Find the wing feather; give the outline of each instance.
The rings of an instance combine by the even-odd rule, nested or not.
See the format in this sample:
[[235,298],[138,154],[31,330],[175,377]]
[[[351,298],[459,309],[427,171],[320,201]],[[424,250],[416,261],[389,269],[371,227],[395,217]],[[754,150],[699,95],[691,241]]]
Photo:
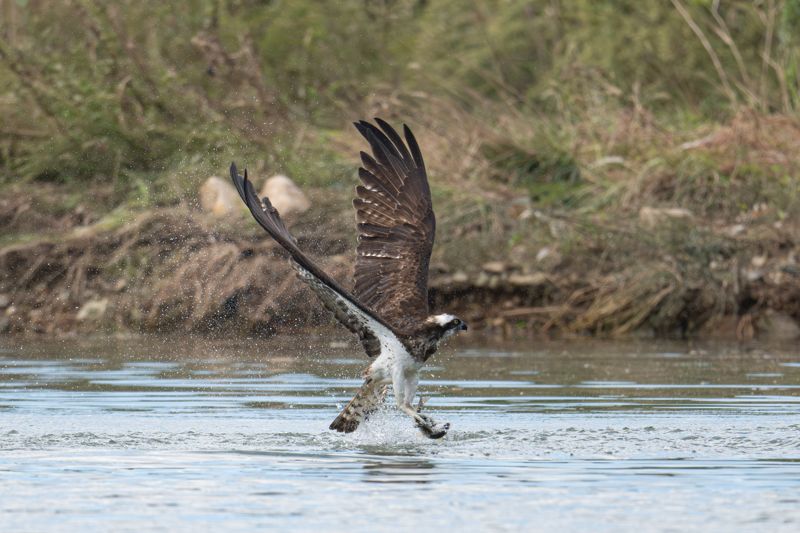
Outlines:
[[259,200],[245,170],[244,176],[239,176],[236,166],[232,164],[230,170],[234,185],[257,222],[289,253],[293,267],[301,279],[307,283],[324,304],[345,327],[358,336],[368,356],[374,357],[380,354],[381,350],[380,338],[396,334],[389,325],[331,278],[300,250],[295,239],[288,230],[280,217],[278,212],[266,197]]
[[370,145],[372,155],[361,152],[362,167],[358,171],[363,185],[357,187],[354,202],[359,239],[356,262],[354,296],[396,328],[425,319],[428,314],[427,284],[429,263],[435,234],[435,222],[429,186],[422,156],[416,140],[408,127],[404,126],[405,141],[387,122],[376,118],[377,127],[363,120],[354,125]]

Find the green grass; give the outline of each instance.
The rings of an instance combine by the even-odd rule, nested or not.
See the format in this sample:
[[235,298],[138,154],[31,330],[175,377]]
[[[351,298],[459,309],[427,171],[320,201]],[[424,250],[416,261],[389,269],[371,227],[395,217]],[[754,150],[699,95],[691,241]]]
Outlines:
[[[777,1],[775,13],[757,3],[727,2],[715,18],[710,0],[680,2],[709,42],[723,74],[719,74],[707,49],[672,3],[527,0],[519,3],[488,0],[479,2],[399,0],[322,3],[310,1],[240,2],[193,0],[174,6],[150,0],[117,4],[84,0],[72,4],[11,2],[15,17],[0,35],[0,176],[5,180],[78,181],[111,184],[121,192],[155,204],[179,200],[180,194],[157,182],[177,179],[183,187],[225,167],[230,159],[261,161],[269,171],[291,173],[312,186],[339,182],[344,168],[328,145],[329,132],[341,130],[351,120],[371,114],[397,115],[396,101],[405,94],[423,94],[431,101],[444,99],[473,115],[488,107],[498,112],[491,127],[500,128],[509,120],[525,124],[525,132],[508,132],[504,142],[487,143],[487,158],[515,186],[546,203],[571,205],[572,186],[580,181],[581,169],[576,152],[629,157],[643,149],[634,134],[608,138],[623,114],[636,113],[671,129],[690,130],[729,119],[744,108],[792,114],[796,110],[799,0]],[[775,37],[765,46],[765,20]],[[69,32],[54,31],[58,26],[74,28]],[[718,37],[726,31],[732,45]]]
[[[342,2],[192,0],[176,5],[150,0],[116,3],[83,0],[69,4],[11,2],[17,18],[0,29],[0,186],[11,196],[52,186],[40,210],[56,216],[90,204],[98,230],[117,230],[129,212],[196,204],[198,186],[210,175],[225,176],[231,160],[260,178],[284,172],[304,187],[345,199],[356,181],[357,151],[366,147],[349,123],[376,115],[412,124],[425,152],[443,240],[454,235],[475,238],[469,251],[446,246],[442,254],[463,265],[504,255],[534,266],[536,251],[549,244],[574,263],[600,257],[591,267],[612,270],[635,257],[656,258],[664,254],[701,263],[725,253],[726,241],[708,228],[755,220],[766,223],[795,220],[800,213],[800,153],[797,87],[800,50],[800,0],[777,0],[771,12],[765,3],[725,2],[716,13],[710,0],[663,2],[570,0],[485,1],[349,0]],[[695,228],[670,223],[651,231],[637,226],[641,207],[683,207],[693,212]],[[681,145],[709,138],[692,149]]]

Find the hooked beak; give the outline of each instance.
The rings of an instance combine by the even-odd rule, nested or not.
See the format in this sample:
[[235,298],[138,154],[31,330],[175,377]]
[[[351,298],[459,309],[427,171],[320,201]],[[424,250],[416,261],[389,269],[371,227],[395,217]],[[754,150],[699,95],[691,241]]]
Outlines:
[[462,322],[459,328],[460,331],[467,331],[468,329],[468,327],[466,323]]

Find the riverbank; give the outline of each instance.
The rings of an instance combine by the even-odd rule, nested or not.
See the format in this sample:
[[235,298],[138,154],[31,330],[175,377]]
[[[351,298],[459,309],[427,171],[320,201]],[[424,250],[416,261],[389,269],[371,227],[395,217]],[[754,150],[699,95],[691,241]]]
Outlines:
[[[12,335],[69,335],[106,331],[218,333],[232,329],[253,336],[332,323],[295,280],[279,252],[244,212],[215,218],[200,207],[200,187],[212,175],[222,176],[233,159],[260,181],[284,173],[311,197],[311,210],[286,219],[305,247],[345,284],[351,277],[355,240],[350,203],[362,141],[351,122],[376,116],[414,129],[429,172],[438,228],[430,281],[434,307],[461,313],[475,330],[509,336],[800,338],[800,51],[800,4],[793,2],[746,3],[626,2],[618,10],[596,2],[479,2],[465,9],[463,2],[322,3],[299,1],[290,3],[201,2],[179,8],[152,1],[120,6],[98,1],[56,4],[6,2],[8,24],[0,33],[0,332]],[[73,32],[49,31],[67,24]]]
[[[799,145],[796,122],[760,117],[757,126],[743,121],[713,131],[696,141],[678,143],[661,151],[684,166],[703,161],[708,174],[692,176],[652,160],[597,162],[581,174],[581,191],[598,190],[594,176],[606,164],[604,188],[614,192],[599,203],[572,210],[542,201],[523,189],[495,182],[479,195],[477,185],[434,189],[438,221],[437,240],[431,265],[431,297],[434,309],[456,311],[477,330],[507,336],[690,337],[789,340],[800,336],[800,227],[796,209],[797,187],[793,162],[771,163],[764,158],[783,158]],[[0,329],[5,334],[70,335],[98,331],[168,332],[183,331],[212,335],[225,331],[260,336],[319,327],[333,322],[295,277],[277,247],[243,211],[221,219],[201,210],[190,193],[185,201],[167,207],[118,207],[110,211],[86,201],[74,200],[75,190],[59,185],[29,183],[7,187],[0,206]],[[350,285],[355,239],[350,204],[350,187],[309,187],[312,209],[287,220],[300,242],[336,278]],[[612,175],[627,176],[616,188],[607,184]],[[787,176],[780,198],[773,192],[782,175]],[[763,131],[782,144],[766,144]],[[95,200],[104,195],[101,189],[90,196]],[[646,165],[658,169],[643,175]]]

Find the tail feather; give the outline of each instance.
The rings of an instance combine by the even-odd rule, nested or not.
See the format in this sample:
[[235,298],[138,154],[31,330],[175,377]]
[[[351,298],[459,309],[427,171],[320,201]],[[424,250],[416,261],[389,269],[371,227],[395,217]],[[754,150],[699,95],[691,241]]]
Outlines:
[[371,378],[367,378],[364,383],[353,398],[330,425],[329,428],[340,432],[349,433],[354,432],[365,419],[381,405],[387,393],[388,385],[377,385]]

